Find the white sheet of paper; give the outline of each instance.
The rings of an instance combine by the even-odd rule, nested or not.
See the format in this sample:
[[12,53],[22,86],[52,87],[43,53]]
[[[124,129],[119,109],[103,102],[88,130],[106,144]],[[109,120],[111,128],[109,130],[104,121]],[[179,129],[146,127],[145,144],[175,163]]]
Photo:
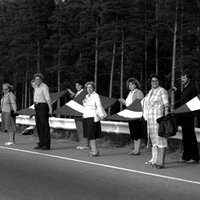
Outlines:
[[66,105],[77,111],[81,113],[84,113],[85,111],[85,107],[81,105],[73,100],[71,100],[67,103],[66,104]]
[[198,97],[196,97],[194,98],[188,102],[186,104],[191,111],[195,111],[200,109],[200,101]]
[[123,117],[130,118],[134,118],[132,119],[137,118],[141,118],[142,116],[142,112],[137,112],[126,109],[118,113],[118,115]]

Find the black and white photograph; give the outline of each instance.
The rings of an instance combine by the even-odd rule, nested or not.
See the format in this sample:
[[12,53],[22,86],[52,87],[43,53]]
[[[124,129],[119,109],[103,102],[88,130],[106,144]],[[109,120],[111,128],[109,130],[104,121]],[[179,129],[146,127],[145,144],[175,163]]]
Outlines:
[[200,200],[200,0],[37,0],[0,0],[0,122],[0,200],[172,200]]

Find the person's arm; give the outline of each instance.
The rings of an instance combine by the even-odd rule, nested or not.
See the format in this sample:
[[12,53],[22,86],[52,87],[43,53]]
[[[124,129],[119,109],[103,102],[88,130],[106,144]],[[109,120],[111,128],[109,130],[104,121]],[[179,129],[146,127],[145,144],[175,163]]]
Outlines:
[[16,98],[14,94],[11,92],[9,96],[9,100],[10,100],[11,107],[16,114],[17,111]]
[[50,97],[49,90],[48,86],[45,85],[43,91],[45,98],[49,108],[49,115],[52,115],[52,106]]
[[117,100],[119,101],[119,102],[126,106],[126,102],[125,99],[121,98]]
[[51,100],[47,100],[47,102],[49,109],[49,114],[51,117],[52,113],[52,107]]
[[67,90],[69,93],[71,98],[74,98],[75,97],[75,93],[72,91],[70,90],[72,89],[67,89]]
[[142,91],[140,90],[138,90],[137,95],[137,99],[143,99],[144,97],[144,95]]
[[163,89],[161,93],[161,97],[164,107],[164,116],[168,115],[169,111],[169,100],[167,91],[164,89]]

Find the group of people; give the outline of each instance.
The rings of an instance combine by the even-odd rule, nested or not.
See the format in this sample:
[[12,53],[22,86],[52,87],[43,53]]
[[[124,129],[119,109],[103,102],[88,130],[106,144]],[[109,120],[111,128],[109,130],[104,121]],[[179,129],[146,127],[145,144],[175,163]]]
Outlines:
[[[137,99],[141,99],[141,105],[143,109],[143,117],[147,123],[148,143],[149,146],[151,142],[152,150],[152,158],[144,164],[152,165],[159,169],[165,167],[165,153],[167,146],[167,139],[158,135],[158,129],[159,125],[157,119],[168,114],[169,110],[169,103],[168,94],[166,90],[160,85],[161,80],[159,75],[154,74],[150,76],[150,80],[151,88],[147,95],[144,97],[143,92],[142,94],[140,83],[135,78],[131,78],[127,80],[127,86],[130,91],[126,99],[120,99],[118,100],[126,106],[128,106],[131,104]],[[144,131],[142,131],[142,126],[144,125],[141,120],[135,120],[129,122],[129,126],[131,138],[134,140],[134,149],[128,154],[133,155],[139,155],[140,151],[141,139],[145,138]]]
[[[169,111],[169,100],[168,93],[161,85],[161,79],[159,75],[154,74],[150,76],[149,80],[151,88],[145,97],[142,91],[138,80],[134,78],[130,78],[126,81],[126,85],[129,92],[126,99],[120,98],[118,101],[127,107],[132,104],[135,100],[140,99],[143,110],[143,117],[147,124],[148,146],[151,145],[152,151],[152,158],[144,163],[160,169],[165,168],[165,156],[167,145],[167,139],[158,135],[158,131],[159,125],[157,121],[158,118],[168,115]],[[106,117],[106,113],[102,105],[100,97],[95,91],[95,85],[93,81],[87,82],[84,86],[81,81],[77,81],[75,85],[77,92],[75,93],[68,89],[72,99],[75,98],[82,92],[85,86],[87,93],[83,102],[85,109],[82,117],[76,117],[75,122],[80,143],[77,149],[91,149],[89,156],[99,156],[96,140],[101,137],[101,126],[100,121]],[[43,82],[44,76],[40,73],[36,73],[31,83],[34,90],[34,95],[35,115],[36,125],[39,141],[35,149],[42,150],[50,150],[51,141],[49,122],[49,118],[52,114],[52,106],[48,86]],[[194,129],[194,118],[190,116],[179,117],[180,124],[182,127],[183,154],[181,158],[178,162],[195,163],[199,163],[199,154],[198,145]],[[2,129],[8,131],[11,139],[4,145],[11,145],[15,143],[15,135],[16,129],[15,120],[15,116],[11,115],[11,111],[16,114],[17,110],[15,95],[12,92],[12,86],[7,83],[3,83],[3,96],[1,100],[2,122]],[[134,142],[134,149],[128,154],[136,156],[140,154],[141,140],[145,137],[143,129],[144,123],[140,120],[134,120],[129,122],[130,135]],[[191,75],[189,71],[185,71],[181,76],[182,80],[183,88],[181,100],[182,105],[197,95],[197,90],[191,80]]]

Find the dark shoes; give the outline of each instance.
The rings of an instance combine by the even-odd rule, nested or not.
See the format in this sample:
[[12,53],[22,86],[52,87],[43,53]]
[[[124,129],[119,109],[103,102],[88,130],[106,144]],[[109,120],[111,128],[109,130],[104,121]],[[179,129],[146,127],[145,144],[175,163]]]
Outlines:
[[34,149],[39,150],[50,150],[50,147],[42,146],[42,147],[38,145],[39,146],[34,147]]
[[165,167],[165,165],[163,164],[155,164],[155,168],[158,169],[164,169]]
[[37,146],[33,148],[37,150],[41,149],[41,146],[37,145],[39,146]]
[[180,163],[189,163],[194,164],[199,162],[199,160],[190,159],[190,160],[179,159],[177,162]]
[[43,146],[42,148],[41,146],[41,150],[50,150],[50,147]]
[[132,150],[129,154],[128,152],[128,155],[134,155],[135,156],[140,155],[140,152],[137,152],[137,153],[133,151]]

